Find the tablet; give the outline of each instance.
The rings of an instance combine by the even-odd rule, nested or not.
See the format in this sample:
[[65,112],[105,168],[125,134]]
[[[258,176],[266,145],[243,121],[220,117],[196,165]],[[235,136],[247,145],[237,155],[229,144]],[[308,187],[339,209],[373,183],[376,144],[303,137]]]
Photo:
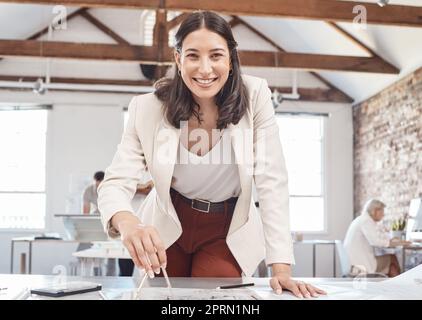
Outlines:
[[53,297],[61,297],[65,296],[78,294],[101,290],[102,288],[101,284],[94,283],[88,282],[67,282],[65,283],[48,287],[35,289],[31,289],[31,294],[35,294],[44,296]]

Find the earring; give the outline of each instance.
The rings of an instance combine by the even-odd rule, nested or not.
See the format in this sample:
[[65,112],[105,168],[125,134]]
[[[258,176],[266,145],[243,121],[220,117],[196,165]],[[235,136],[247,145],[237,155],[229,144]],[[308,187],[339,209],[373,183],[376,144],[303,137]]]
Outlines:
[[230,69],[229,74],[229,76],[232,76],[233,74],[233,69]]
[[179,68],[177,72],[180,77],[181,75],[181,70]]

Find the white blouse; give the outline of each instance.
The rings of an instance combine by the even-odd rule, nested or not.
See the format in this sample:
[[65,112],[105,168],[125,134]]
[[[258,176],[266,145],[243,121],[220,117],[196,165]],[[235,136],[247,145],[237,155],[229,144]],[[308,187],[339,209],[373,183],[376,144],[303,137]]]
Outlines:
[[231,140],[228,129],[225,129],[220,139],[209,152],[201,156],[189,151],[180,141],[179,143],[177,160],[174,169],[172,187],[174,189],[186,197],[192,199],[201,199],[213,202],[219,202],[230,198],[239,196],[241,189],[238,168],[235,159],[235,155],[231,144]]
[[353,220],[347,231],[344,241],[344,247],[348,256],[350,265],[363,269],[368,273],[375,273],[377,268],[377,263],[374,251],[374,247],[387,247],[389,244],[388,234],[380,230],[379,226],[380,224],[374,221],[369,214],[365,212]]

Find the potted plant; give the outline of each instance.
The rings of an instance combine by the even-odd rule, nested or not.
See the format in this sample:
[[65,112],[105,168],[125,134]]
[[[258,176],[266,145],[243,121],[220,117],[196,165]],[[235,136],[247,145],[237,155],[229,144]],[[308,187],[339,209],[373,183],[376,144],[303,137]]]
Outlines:
[[391,238],[395,238],[402,239],[404,235],[405,228],[406,228],[407,221],[407,217],[406,215],[397,219],[393,220],[391,227]]

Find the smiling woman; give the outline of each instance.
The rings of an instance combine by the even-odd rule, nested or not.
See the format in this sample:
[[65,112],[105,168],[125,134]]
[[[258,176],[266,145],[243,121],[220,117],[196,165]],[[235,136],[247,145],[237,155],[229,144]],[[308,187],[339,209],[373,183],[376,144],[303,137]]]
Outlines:
[[225,128],[229,123],[237,124],[247,109],[247,91],[242,80],[239,60],[236,48],[237,44],[229,27],[225,27],[226,23],[223,18],[210,12],[200,12],[191,15],[184,21],[175,36],[175,50],[174,55],[177,66],[177,72],[172,79],[164,78],[156,84],[156,95],[164,104],[167,120],[178,129],[181,121],[187,121],[192,114],[200,121],[199,112],[199,105],[203,108],[216,104],[219,112],[217,124],[218,129]]
[[[129,108],[129,119],[117,152],[98,191],[98,201],[105,229],[113,238],[120,235],[134,262],[152,277],[164,267],[170,277],[236,277],[252,275],[263,258],[272,268],[271,287],[279,294],[284,287],[299,297],[314,297],[325,292],[305,283],[291,279],[291,265],[294,261],[289,219],[287,176],[283,154],[269,88],[265,80],[241,74],[236,42],[228,23],[216,13],[199,11],[186,16],[177,33],[174,56],[177,68],[173,77],[158,81],[155,92],[133,98]],[[130,205],[140,175],[147,167],[154,182],[154,188],[135,214]],[[260,217],[252,200],[252,187],[255,182],[260,202]],[[189,161],[181,160],[178,154]]]

